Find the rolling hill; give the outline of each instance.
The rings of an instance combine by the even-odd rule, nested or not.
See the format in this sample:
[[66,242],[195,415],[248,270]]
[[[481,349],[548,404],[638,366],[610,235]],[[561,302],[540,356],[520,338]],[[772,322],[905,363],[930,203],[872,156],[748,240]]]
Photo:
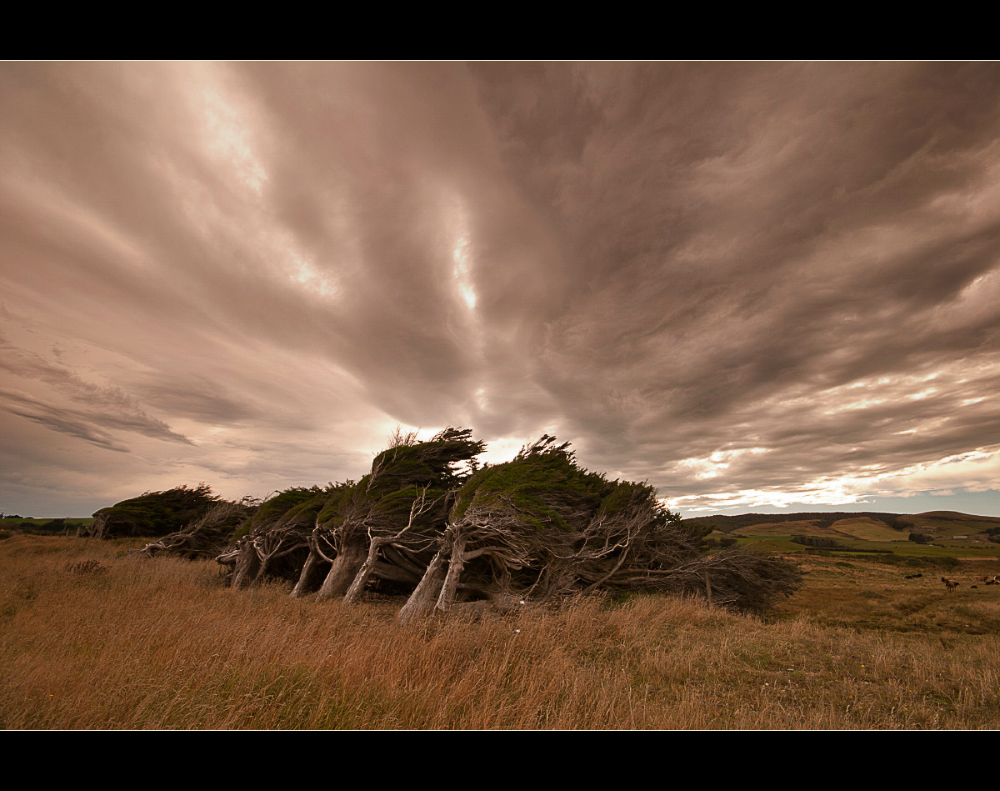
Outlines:
[[734,537],[775,537],[792,535],[853,541],[890,542],[907,541],[910,533],[921,533],[941,540],[972,541],[988,541],[995,538],[1000,539],[1000,518],[967,514],[949,511],[936,511],[917,514],[863,512],[815,512],[780,514],[745,514],[733,516],[718,515],[685,519],[684,524],[705,526]]

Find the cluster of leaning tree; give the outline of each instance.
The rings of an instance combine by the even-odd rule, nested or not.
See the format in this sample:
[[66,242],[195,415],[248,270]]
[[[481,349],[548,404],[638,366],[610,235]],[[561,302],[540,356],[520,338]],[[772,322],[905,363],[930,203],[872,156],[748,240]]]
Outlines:
[[[282,491],[264,501],[226,502],[203,486],[153,493],[101,510],[84,534],[102,538],[153,533],[163,535],[140,551],[146,554],[171,553],[190,558],[212,557],[226,569],[232,587],[247,588],[274,577],[294,583],[292,597],[339,598],[351,605],[371,591],[407,596],[398,616],[402,623],[470,601],[503,610],[530,601],[554,601],[597,591],[698,593],[715,603],[747,611],[763,611],[800,587],[799,569],[784,560],[733,547],[708,553],[702,543],[709,528],[688,526],[657,502],[655,489],[644,483],[616,480],[582,469],[569,447],[546,435],[506,463],[480,466],[476,459],[486,448],[468,429],[447,428],[426,442],[397,431],[361,480]],[[168,518],[185,525],[163,536]]]

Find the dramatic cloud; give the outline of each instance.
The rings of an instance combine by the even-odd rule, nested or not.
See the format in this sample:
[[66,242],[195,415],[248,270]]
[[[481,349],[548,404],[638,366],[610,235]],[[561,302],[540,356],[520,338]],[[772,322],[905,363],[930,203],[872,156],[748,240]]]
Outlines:
[[432,432],[450,424],[472,427],[500,461],[546,431],[573,443],[587,467],[653,483],[670,504],[690,514],[804,505],[869,507],[900,497],[927,506],[999,514],[1000,475],[1000,65],[993,63],[109,63],[0,63],[0,510],[74,516],[146,490],[202,481],[229,497],[361,476],[396,424]]

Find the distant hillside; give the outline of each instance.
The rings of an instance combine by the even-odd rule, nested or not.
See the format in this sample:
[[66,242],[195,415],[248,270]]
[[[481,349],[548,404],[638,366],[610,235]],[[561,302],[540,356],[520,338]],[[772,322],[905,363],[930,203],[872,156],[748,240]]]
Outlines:
[[964,535],[971,536],[981,534],[995,537],[1000,535],[1000,518],[971,515],[947,511],[937,511],[918,514],[908,517],[914,523],[914,528],[920,531],[931,531],[940,536],[957,537]]
[[733,516],[718,515],[685,519],[684,524],[707,526],[717,531],[735,535],[783,535],[828,536],[880,541],[904,540],[910,532],[932,533],[944,537],[981,536],[1000,536],[1000,518],[965,514],[951,511],[935,511],[917,514],[906,514],[871,512],[812,512],[780,514],[760,514],[752,513]]
[[960,520],[964,521],[971,520],[978,520],[996,523],[1000,523],[1000,517],[976,516],[953,511],[934,511],[930,512],[923,512],[914,516],[947,520]]
[[804,524],[791,526],[796,532],[807,523],[816,528],[827,528],[841,520],[867,518],[881,522],[895,529],[903,530],[914,524],[910,515],[872,512],[807,512],[805,513],[771,514],[760,514],[752,513],[733,516],[718,515],[705,517],[696,517],[683,520],[683,524],[698,525],[707,525],[718,531],[729,533],[740,529],[757,525],[796,522]]

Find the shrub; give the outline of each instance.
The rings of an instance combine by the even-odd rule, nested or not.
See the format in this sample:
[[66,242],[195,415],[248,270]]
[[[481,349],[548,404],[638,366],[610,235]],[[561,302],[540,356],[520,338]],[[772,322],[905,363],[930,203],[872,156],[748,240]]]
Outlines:
[[107,508],[101,509],[94,514],[95,519],[91,526],[81,528],[81,534],[102,539],[117,537],[148,536],[163,536],[178,530],[202,516],[220,500],[205,483],[193,488],[182,486],[163,492],[147,492],[138,497],[123,501]]

